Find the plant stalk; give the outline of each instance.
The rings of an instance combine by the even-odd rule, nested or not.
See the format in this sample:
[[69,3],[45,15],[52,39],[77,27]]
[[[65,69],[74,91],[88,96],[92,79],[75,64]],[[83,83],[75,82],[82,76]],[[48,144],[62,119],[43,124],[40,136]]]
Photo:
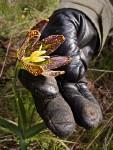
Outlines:
[[19,141],[20,149],[23,150],[27,150],[28,144],[29,146],[29,141],[26,139],[20,139]]
[[19,64],[16,64],[15,69],[14,77],[13,86],[13,90],[15,98],[17,108],[18,114],[18,116],[20,120],[20,125],[22,129],[22,132],[23,138],[26,136],[24,135],[25,133],[24,120],[23,121],[22,113],[20,107],[18,96],[16,90],[16,85],[18,73],[17,66]]

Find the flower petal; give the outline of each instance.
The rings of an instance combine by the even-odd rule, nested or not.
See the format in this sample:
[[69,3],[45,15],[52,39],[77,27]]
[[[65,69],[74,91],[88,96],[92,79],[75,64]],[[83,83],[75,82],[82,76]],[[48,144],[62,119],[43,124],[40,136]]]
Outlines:
[[19,61],[20,68],[23,69],[27,70],[29,72],[35,76],[41,75],[41,74],[44,70],[44,68],[40,66],[34,64],[26,63],[22,61]]
[[[29,31],[21,46],[20,49],[17,50],[17,56],[19,60],[23,59],[21,58],[25,56],[26,52],[26,51],[29,46],[34,40],[39,39],[40,35],[40,32],[35,30],[30,30],[32,31]],[[29,49],[30,49],[30,48],[29,47]]]
[[22,60],[24,62],[30,62],[30,57],[23,57]]
[[65,71],[56,71],[46,70],[48,71],[43,71],[41,74],[45,76],[54,76],[55,77],[61,75],[65,73]]
[[32,30],[39,30],[37,31],[42,32],[48,23],[49,21],[49,19],[45,19],[43,20],[42,20],[37,23],[35,23],[37,24],[30,29]]
[[34,49],[39,49],[40,45],[42,45],[42,49],[45,50],[46,50],[46,55],[48,55],[55,51],[65,40],[64,36],[62,35],[51,35],[53,36],[48,36],[48,37],[43,39],[40,41],[35,45],[34,44],[34,48],[30,51],[34,51]]
[[50,63],[44,66],[45,71],[46,70],[55,69],[67,64],[71,61],[71,57],[63,56],[54,56],[49,59],[50,61]]

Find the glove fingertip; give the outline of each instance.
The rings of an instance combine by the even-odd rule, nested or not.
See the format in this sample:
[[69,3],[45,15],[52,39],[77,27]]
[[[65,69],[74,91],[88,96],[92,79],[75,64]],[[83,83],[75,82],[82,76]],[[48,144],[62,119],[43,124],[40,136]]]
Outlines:
[[74,131],[75,127],[75,123],[73,115],[71,110],[69,106],[65,101],[60,94],[59,92],[56,97],[51,99],[47,99],[47,98],[42,100],[41,98],[39,101],[39,97],[34,95],[33,96],[37,110],[37,111],[41,117],[45,122],[45,123],[50,130],[56,135],[60,137],[67,137],[71,135]]

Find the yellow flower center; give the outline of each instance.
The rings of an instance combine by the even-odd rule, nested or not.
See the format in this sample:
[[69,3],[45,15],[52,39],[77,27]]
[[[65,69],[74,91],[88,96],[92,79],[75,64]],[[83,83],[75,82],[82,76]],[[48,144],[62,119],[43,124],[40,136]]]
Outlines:
[[25,62],[41,62],[48,58],[50,58],[50,56],[40,56],[46,53],[46,51],[45,50],[41,50],[42,48],[42,44],[39,48],[39,50],[33,52],[30,56],[31,57],[24,57],[23,60]]

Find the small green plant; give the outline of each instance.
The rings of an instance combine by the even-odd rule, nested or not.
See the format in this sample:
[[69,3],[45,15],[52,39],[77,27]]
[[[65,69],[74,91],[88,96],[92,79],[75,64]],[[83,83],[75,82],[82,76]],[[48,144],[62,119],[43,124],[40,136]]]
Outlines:
[[[38,123],[36,122],[32,123],[31,120],[32,122],[33,112],[34,114],[34,109],[31,109],[31,112],[29,114],[29,119],[30,121],[27,120],[28,118],[26,111],[27,111],[25,108],[24,102],[20,95],[21,94],[17,91],[18,73],[19,70],[16,67],[15,70],[13,85],[13,90],[15,98],[15,102],[16,104],[18,117],[17,121],[14,122],[10,120],[4,118],[0,116],[0,129],[5,132],[13,133],[17,138],[17,139],[19,142],[19,143],[21,150],[26,150],[33,136],[37,135],[37,134],[45,129],[46,129],[45,123],[43,122],[38,122]],[[33,125],[30,125],[31,124]]]
[[[13,91],[14,93],[18,116],[18,121],[17,123],[7,119],[0,117],[0,127],[5,131],[11,132],[16,135],[17,139],[18,139],[21,150],[27,150],[27,148],[29,144],[33,137],[35,136],[40,132],[47,128],[46,127],[44,122],[32,123],[33,114],[35,109],[31,109],[30,114],[29,112],[30,117],[25,116],[27,115],[24,103],[18,91],[17,92],[18,77],[18,73],[20,69],[24,69],[28,71],[35,76],[41,75],[50,76],[55,76],[60,75],[64,73],[64,71],[58,71],[50,70],[56,68],[57,68],[68,63],[71,60],[70,57],[62,56],[47,56],[56,50],[65,39],[62,35],[53,35],[39,41],[39,38],[43,29],[44,29],[48,22],[48,20],[47,19],[39,22],[29,31],[22,45],[17,52],[18,61],[17,62],[15,69],[13,84]],[[29,117],[31,126],[28,125],[29,121],[27,120]]]

